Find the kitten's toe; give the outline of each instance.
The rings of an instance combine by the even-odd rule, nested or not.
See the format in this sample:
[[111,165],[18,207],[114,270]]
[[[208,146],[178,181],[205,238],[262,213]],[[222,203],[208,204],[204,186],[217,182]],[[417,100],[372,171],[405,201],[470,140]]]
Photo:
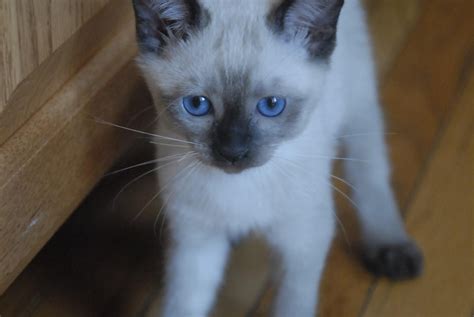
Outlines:
[[423,265],[423,257],[422,253],[415,243],[411,242],[404,242],[404,243],[389,245],[384,245],[373,248],[371,248],[365,252],[363,259],[369,271],[379,276],[385,276],[394,280],[400,280],[413,278],[418,276],[422,273]]

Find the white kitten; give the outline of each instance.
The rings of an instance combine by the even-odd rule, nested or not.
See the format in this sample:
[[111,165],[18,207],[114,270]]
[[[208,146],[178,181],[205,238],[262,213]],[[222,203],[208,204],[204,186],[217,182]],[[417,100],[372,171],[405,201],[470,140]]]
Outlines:
[[[342,141],[348,157],[354,159],[345,161],[346,175],[355,188],[353,199],[358,209],[366,249],[365,258],[369,268],[376,273],[399,279],[419,275],[422,265],[421,254],[405,233],[389,183],[389,168],[383,136],[383,124],[378,102],[373,64],[363,11],[357,0],[330,0],[134,0],[137,22],[137,35],[141,53],[138,60],[161,116],[157,129],[159,153],[180,158],[159,170],[159,177],[173,238],[173,247],[167,273],[167,289],[163,313],[167,317],[190,316],[203,317],[209,313],[222,278],[231,241],[251,231],[261,232],[281,257],[283,273],[274,316],[314,316],[318,287],[327,252],[334,234],[334,208],[331,183],[332,157],[336,156],[337,142]],[[337,137],[368,132],[364,137]],[[367,160],[368,164],[356,160]]]

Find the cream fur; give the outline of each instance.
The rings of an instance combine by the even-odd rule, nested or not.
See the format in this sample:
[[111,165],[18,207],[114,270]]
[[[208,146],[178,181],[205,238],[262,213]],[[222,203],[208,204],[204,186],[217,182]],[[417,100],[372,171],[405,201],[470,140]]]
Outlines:
[[[359,190],[352,196],[359,210],[365,243],[374,247],[386,243],[396,243],[408,240],[389,184],[390,171],[383,136],[384,129],[378,102],[376,80],[368,35],[361,6],[357,0],[346,0],[339,22],[337,46],[328,68],[325,64],[308,61],[296,42],[286,43],[275,37],[265,25],[265,15],[276,1],[246,0],[202,0],[202,4],[209,10],[212,18],[207,30],[174,51],[172,58],[159,59],[145,53],[138,60],[154,98],[160,101],[160,91],[167,91],[192,79],[203,83],[215,70],[215,60],[221,60],[229,71],[253,63],[253,81],[263,80],[269,74],[279,74],[286,79],[285,86],[310,97],[307,118],[301,132],[295,137],[279,145],[272,159],[261,167],[246,170],[238,174],[228,174],[218,169],[201,163],[195,167],[193,158],[183,159],[181,163],[161,169],[159,173],[160,184],[165,188],[163,197],[167,204],[165,211],[171,227],[174,243],[168,266],[167,287],[163,313],[165,317],[189,316],[202,317],[209,313],[222,278],[230,241],[253,231],[261,232],[281,256],[284,273],[275,309],[275,316],[282,317],[296,316],[305,317],[314,316],[319,283],[325,260],[334,232],[334,209],[330,176],[333,156],[337,155],[338,141],[343,141],[348,156],[369,162],[346,162],[347,178]],[[158,128],[158,134],[184,138],[180,133],[169,129],[164,122]],[[159,156],[171,155],[182,151],[170,147],[158,147]],[[367,133],[365,137],[337,139],[340,135]],[[219,42],[227,43],[221,48],[210,50],[209,46]],[[255,45],[245,45],[246,41],[256,41]],[[189,86],[189,93],[196,91],[196,87]]]

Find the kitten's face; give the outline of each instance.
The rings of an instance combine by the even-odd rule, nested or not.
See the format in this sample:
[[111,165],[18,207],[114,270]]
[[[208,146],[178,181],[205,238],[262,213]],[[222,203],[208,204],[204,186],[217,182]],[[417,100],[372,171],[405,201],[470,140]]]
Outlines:
[[[156,102],[164,111],[166,123],[194,144],[194,150],[199,153],[201,161],[229,172],[238,172],[244,169],[262,165],[272,157],[273,150],[282,143],[296,136],[304,129],[307,119],[317,105],[317,101],[323,87],[329,53],[318,57],[318,51],[312,53],[308,36],[312,35],[299,29],[286,32],[285,26],[290,29],[291,20],[285,20],[290,13],[295,15],[298,8],[286,7],[286,2],[275,5],[273,1],[214,1],[174,0],[180,7],[173,7],[172,1],[145,0],[163,7],[146,6],[162,13],[160,24],[167,20],[172,21],[165,32],[175,32],[165,39],[152,37],[148,39],[150,32],[141,35],[140,5],[135,4],[138,17],[138,31],[142,52],[139,63]],[[186,20],[177,25],[178,12],[180,18]],[[148,20],[146,25],[148,32],[151,24]],[[184,11],[171,13],[171,9]],[[166,14],[173,14],[167,18],[162,17]],[[332,51],[323,45],[324,50]],[[333,40],[326,45],[333,45]],[[163,24],[154,27],[159,29]]]

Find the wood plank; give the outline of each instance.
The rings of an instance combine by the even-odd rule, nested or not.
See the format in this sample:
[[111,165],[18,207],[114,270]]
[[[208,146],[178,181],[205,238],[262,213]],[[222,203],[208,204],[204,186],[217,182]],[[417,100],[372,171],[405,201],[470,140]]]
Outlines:
[[[7,89],[8,85],[14,85],[14,91],[8,92],[8,98],[0,106],[0,145],[2,144],[63,86],[98,50],[102,48],[117,34],[123,29],[130,28],[133,23],[133,15],[129,0],[115,0],[100,11],[59,47],[49,51],[49,55],[40,61],[33,63],[36,67],[33,71],[26,61],[24,67],[29,67],[26,75],[19,74],[17,80],[12,72],[17,71],[21,72],[20,66],[9,60],[15,58],[8,55],[21,56],[9,50],[16,45],[12,39],[3,39],[0,48],[0,57],[4,59],[0,64],[0,80],[12,82],[0,85],[0,89]],[[59,1],[63,4],[76,3],[76,1]],[[16,31],[6,32],[1,36],[6,36]],[[43,1],[36,1],[34,5],[39,4],[43,5]],[[11,5],[16,1],[0,0],[6,1]],[[47,39],[39,39],[43,43]],[[25,37],[29,34],[21,34]]]
[[0,43],[2,71],[0,88],[0,112],[16,87],[23,80],[40,64],[88,20],[101,10],[109,0],[82,0],[68,1],[46,0],[39,1],[25,0],[0,0],[0,21],[2,32]]
[[4,291],[8,286],[71,213],[127,144],[124,134],[106,127],[97,127],[90,115],[108,118],[113,122],[123,122],[134,108],[143,106],[147,95],[133,65],[128,66],[118,76],[113,76],[130,61],[136,52],[133,28],[128,28],[118,35],[92,60],[19,131],[0,148],[1,181],[0,192],[0,283],[0,293]]
[[379,282],[372,295],[366,311],[362,316],[366,317],[431,316],[435,317],[452,316],[470,316],[474,310],[473,235],[474,179],[474,72],[471,72],[470,81],[461,100],[455,108],[454,113],[428,166],[427,172],[419,186],[420,188],[409,207],[407,217],[408,229],[424,250],[426,267],[423,277],[418,281],[394,284],[384,280]]

